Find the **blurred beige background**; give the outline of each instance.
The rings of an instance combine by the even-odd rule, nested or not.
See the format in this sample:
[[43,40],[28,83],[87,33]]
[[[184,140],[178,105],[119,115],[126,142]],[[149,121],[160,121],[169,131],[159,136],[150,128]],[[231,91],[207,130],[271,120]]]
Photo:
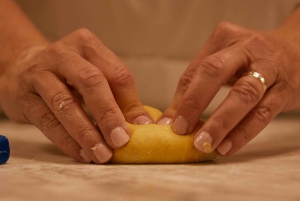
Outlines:
[[[54,41],[81,27],[85,27],[93,32],[112,50],[122,59],[134,75],[136,80],[139,93],[142,103],[157,107],[162,110],[166,108],[171,101],[176,88],[179,77],[191,60],[201,48],[216,26],[223,21],[227,21],[247,27],[266,31],[275,28],[290,14],[298,0],[110,0],[16,0],[33,21],[50,40]],[[219,93],[205,113],[211,113],[228,92],[226,88]]]

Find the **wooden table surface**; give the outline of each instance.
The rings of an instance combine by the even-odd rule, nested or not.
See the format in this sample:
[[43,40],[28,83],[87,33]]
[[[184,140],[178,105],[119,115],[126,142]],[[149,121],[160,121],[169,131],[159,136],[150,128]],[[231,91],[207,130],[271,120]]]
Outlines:
[[195,164],[169,165],[111,165],[81,164],[75,162],[52,144],[33,126],[15,124],[5,120],[0,121],[0,134],[4,135],[9,139],[11,147],[11,157],[7,163],[0,166],[0,200],[7,201],[34,200],[69,200],[73,201],[89,200],[112,200],[123,201],[128,200],[132,201],[137,200],[170,200],[174,201],[181,200],[234,200],[253,201],[300,200],[300,117],[291,118],[277,118],[255,139],[235,155],[228,157],[219,157],[215,161]]

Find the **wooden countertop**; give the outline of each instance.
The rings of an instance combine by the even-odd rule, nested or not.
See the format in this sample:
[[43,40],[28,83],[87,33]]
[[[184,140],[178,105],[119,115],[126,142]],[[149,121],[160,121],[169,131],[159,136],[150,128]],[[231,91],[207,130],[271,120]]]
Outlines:
[[119,201],[150,200],[160,201],[161,200],[184,201],[203,200],[234,200],[253,201],[300,200],[300,117],[292,118],[277,118],[255,139],[235,155],[228,157],[219,157],[215,161],[195,164],[169,165],[107,165],[85,164],[76,163],[48,141],[35,127],[27,125],[18,125],[5,120],[0,121],[0,134],[4,135],[9,139],[11,147],[11,157],[7,163],[0,166],[0,200],[6,201],[43,200],[69,200],[73,201],[89,200],[115,200]]

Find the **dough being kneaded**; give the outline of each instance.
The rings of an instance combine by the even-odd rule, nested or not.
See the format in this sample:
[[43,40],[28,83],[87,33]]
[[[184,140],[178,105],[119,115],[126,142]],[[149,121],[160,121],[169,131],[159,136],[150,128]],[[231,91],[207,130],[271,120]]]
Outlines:
[[[218,155],[214,152],[209,154],[203,153],[197,150],[193,145],[194,136],[196,132],[203,124],[203,122],[199,121],[198,126],[194,133],[186,135],[181,135],[175,134],[170,126],[153,124],[143,125],[134,125],[127,123],[131,131],[131,139],[125,147],[118,149],[114,149],[114,154],[111,163],[146,163],[191,163],[212,160]],[[152,117],[156,121],[162,114],[158,109],[152,108],[148,106],[144,106],[144,107]]]

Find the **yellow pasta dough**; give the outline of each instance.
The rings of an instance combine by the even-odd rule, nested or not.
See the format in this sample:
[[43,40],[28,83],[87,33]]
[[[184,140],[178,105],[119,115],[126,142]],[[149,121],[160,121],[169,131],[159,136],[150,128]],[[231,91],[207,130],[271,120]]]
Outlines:
[[[191,163],[212,160],[218,155],[214,152],[209,154],[203,153],[197,150],[193,145],[193,141],[195,133],[198,129],[202,126],[203,122],[199,121],[198,128],[194,133],[186,135],[181,135],[175,134],[170,126],[160,125],[154,124],[142,125],[138,125],[128,124],[131,131],[131,139],[125,147],[118,149],[114,149],[114,154],[111,163],[157,163]],[[144,106],[149,113],[155,121],[163,114],[159,110],[146,106]]]

